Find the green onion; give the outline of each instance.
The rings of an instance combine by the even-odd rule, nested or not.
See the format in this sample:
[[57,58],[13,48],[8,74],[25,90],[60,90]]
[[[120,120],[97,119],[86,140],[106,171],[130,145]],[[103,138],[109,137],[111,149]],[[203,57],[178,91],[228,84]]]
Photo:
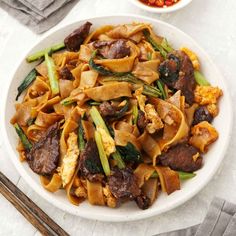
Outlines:
[[78,129],[78,142],[80,151],[84,150],[85,146],[84,134],[83,125],[82,127],[82,122],[80,119],[80,123]]
[[32,145],[31,143],[28,139],[23,130],[16,122],[14,125],[14,126],[17,133],[26,151],[30,151],[31,147],[32,149]]
[[27,62],[29,62],[30,63],[40,59],[40,58],[44,57],[44,56],[46,53],[50,55],[51,54],[54,52],[64,49],[65,47],[64,43],[60,43],[60,44],[53,45],[52,47],[44,49],[45,50],[39,51],[31,55],[26,58]]
[[98,106],[102,103],[100,102],[98,102],[91,100],[87,102],[89,104],[87,105],[94,106]]
[[126,82],[134,84],[143,85],[143,94],[146,95],[153,97],[159,97],[161,96],[161,92],[156,88],[150,85],[144,84],[144,82],[135,77],[131,75],[127,75],[129,76],[115,77],[111,77],[105,78],[101,81],[105,82],[114,81],[122,82]]
[[209,86],[210,84],[204,76],[198,71],[194,71],[194,75],[196,83],[201,86]]
[[[90,110],[90,115],[93,121],[96,126],[96,127],[100,127],[104,129],[107,133],[107,134],[111,135],[110,134],[109,130],[104,121],[98,110],[94,105]],[[119,152],[117,150],[116,152],[112,154],[113,159],[116,160],[117,164],[119,168],[124,168],[125,166],[125,164]]]
[[18,91],[18,93],[16,97],[16,99],[17,101],[19,97],[26,88],[36,79],[37,73],[36,69],[31,70],[30,72],[25,78],[17,89]]
[[194,173],[190,173],[178,171],[179,177],[181,180],[185,180],[190,179],[196,176],[196,174]]
[[[176,172],[179,174],[179,178],[182,180],[185,180],[190,179],[196,176],[196,175],[195,173],[191,173],[179,171]],[[158,178],[158,174],[155,170],[151,176],[151,178]]]
[[97,146],[99,154],[99,155],[103,169],[106,176],[109,176],[110,174],[110,168],[107,156],[106,155],[103,145],[102,140],[101,134],[97,131],[95,131],[95,139]]
[[152,54],[153,53],[149,52],[147,54],[147,59],[150,60],[152,59]]
[[166,38],[163,39],[161,44],[162,48],[166,49],[164,50],[167,51],[169,53],[173,51],[174,50],[168,42]]
[[155,41],[150,35],[150,32],[148,30],[144,30],[143,33],[147,41],[151,44],[155,51],[159,51],[164,58],[168,57],[167,56],[167,53],[161,45],[160,45],[156,42]]
[[48,56],[48,53],[45,53],[45,60],[48,71],[48,76],[52,92],[53,95],[55,95],[59,93],[59,88],[58,77],[56,69],[56,67],[52,58]]
[[136,105],[134,106],[133,107],[132,112],[133,120],[133,124],[136,125],[137,124],[138,116],[138,106]]
[[162,98],[165,100],[167,97],[164,87],[163,88],[164,84],[161,82],[163,81],[157,80],[157,82],[156,82],[159,89],[162,95]]
[[109,131],[103,119],[98,110],[95,106],[91,106],[93,107],[90,110],[90,115],[93,121],[96,126],[96,127],[100,127],[103,128],[109,135]]
[[75,103],[76,101],[70,98],[66,98],[64,99],[59,103],[62,105],[67,106]]
[[112,154],[113,159],[117,162],[117,165],[119,169],[121,169],[125,168],[125,164],[124,161],[123,161],[121,156],[119,152],[117,150],[116,152]]

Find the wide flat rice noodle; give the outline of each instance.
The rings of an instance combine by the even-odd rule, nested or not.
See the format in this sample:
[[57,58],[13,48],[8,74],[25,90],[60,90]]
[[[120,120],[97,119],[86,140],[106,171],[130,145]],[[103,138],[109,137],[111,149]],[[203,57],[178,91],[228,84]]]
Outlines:
[[143,164],[139,164],[137,168],[135,169],[134,174],[136,176],[138,185],[140,187],[142,187],[145,182],[149,179],[155,170],[155,168],[153,166],[142,163]]
[[138,62],[134,68],[132,72],[136,77],[145,82],[148,84],[150,84],[159,79],[159,75],[157,72],[158,67],[160,63],[160,60],[158,59],[156,60],[152,60],[144,62]]
[[91,182],[87,180],[87,186],[88,200],[90,204],[95,205],[101,205],[101,206],[105,205],[105,202],[103,192],[102,184],[99,182]]
[[158,192],[158,178],[151,178],[147,180],[142,187],[142,191],[144,195],[148,197],[150,200],[151,206],[155,200],[156,200]]
[[92,70],[88,71],[84,71],[81,73],[81,77],[79,87],[83,89],[91,88],[95,86],[98,76],[98,73],[95,71],[91,71]]
[[113,82],[115,83],[110,83],[97,87],[84,90],[84,92],[87,96],[95,101],[105,101],[122,97],[131,97],[131,88],[129,83],[125,82]]
[[[170,126],[169,129],[173,128],[177,132],[173,132],[173,134],[170,138],[166,139],[162,139],[158,140],[159,145],[161,150],[163,150],[169,148],[169,146],[174,145],[179,142],[183,139],[187,137],[189,132],[189,127],[186,121],[186,120],[185,116],[181,110],[180,110],[174,105],[160,99],[156,99],[152,98],[151,103],[155,105],[160,116],[162,120]],[[166,128],[164,125],[164,133]],[[166,137],[170,137],[167,134]]]
[[43,187],[47,190],[51,192],[55,192],[60,188],[62,184],[61,177],[60,178],[59,174],[56,173],[54,174],[53,175],[49,180],[48,178],[44,176],[40,176],[40,180]]
[[48,127],[55,123],[63,118],[62,116],[57,114],[58,113],[52,112],[54,113],[45,113],[41,111],[40,110],[35,121],[35,123],[37,126],[44,127]]
[[60,94],[62,99],[68,97],[73,89],[74,89],[73,82],[74,81],[66,80],[59,80],[59,86]]
[[23,103],[20,103],[16,105],[16,111],[10,122],[13,124],[17,123],[22,126],[26,126],[27,125],[27,121],[31,118],[31,111],[32,107],[34,107],[37,103],[38,102],[34,99],[32,99]]
[[131,54],[130,52],[130,56],[118,59],[103,59],[99,60],[97,59],[96,58],[95,63],[103,66],[114,72],[129,72],[132,70],[134,63],[135,59],[138,57],[139,53],[139,49],[135,44],[130,41],[128,41],[126,45],[130,47]]
[[178,173],[172,170],[169,167],[157,166],[155,168],[158,174],[160,180],[162,191],[167,193],[168,195],[172,193],[177,190],[180,190],[180,181]]
[[147,153],[150,158],[152,159],[154,167],[156,165],[156,161],[157,157],[161,154],[161,151],[158,143],[153,139],[151,135],[149,135],[146,131],[140,136],[139,136],[138,140],[141,145],[143,150]]

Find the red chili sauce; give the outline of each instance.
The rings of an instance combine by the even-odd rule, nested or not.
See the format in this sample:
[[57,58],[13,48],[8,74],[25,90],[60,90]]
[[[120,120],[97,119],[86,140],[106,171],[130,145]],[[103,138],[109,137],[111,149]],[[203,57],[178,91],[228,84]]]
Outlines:
[[179,2],[181,0],[138,0],[141,2],[146,5],[153,7],[163,8],[164,7],[168,7],[173,5]]

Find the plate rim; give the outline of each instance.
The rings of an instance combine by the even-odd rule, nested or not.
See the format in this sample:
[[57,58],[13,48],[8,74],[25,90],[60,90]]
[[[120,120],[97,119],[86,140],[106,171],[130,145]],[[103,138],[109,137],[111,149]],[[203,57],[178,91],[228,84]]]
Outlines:
[[142,214],[137,214],[126,216],[105,216],[103,215],[101,219],[102,212],[99,214],[95,213],[91,214],[83,212],[79,212],[75,210],[71,211],[71,208],[67,207],[67,205],[58,201],[55,201],[55,197],[50,195],[42,190],[38,184],[32,186],[32,178],[28,175],[26,170],[23,168],[23,164],[19,161],[15,161],[15,154],[12,147],[8,141],[7,130],[5,126],[7,122],[4,115],[7,107],[7,97],[9,88],[14,77],[22,62],[32,49],[42,41],[46,39],[50,35],[62,30],[73,24],[88,20],[94,20],[102,18],[121,17],[130,17],[132,22],[132,18],[136,18],[165,25],[183,34],[187,38],[195,44],[196,44],[199,50],[203,54],[213,67],[215,74],[217,74],[224,86],[228,90],[228,85],[226,81],[210,57],[194,39],[190,36],[178,28],[170,24],[163,21],[141,15],[133,14],[114,14],[110,15],[106,15],[91,17],[82,18],[76,21],[72,21],[48,32],[43,36],[38,39],[27,52],[20,55],[18,64],[17,62],[15,68],[8,78],[10,78],[5,91],[3,102],[3,110],[2,114],[3,118],[2,120],[4,125],[1,127],[3,131],[3,143],[5,144],[6,150],[12,162],[17,170],[19,174],[30,187],[41,197],[49,203],[62,210],[65,212],[88,219],[103,221],[108,222],[124,222],[139,220],[149,218],[169,211],[181,205],[189,200],[204,188],[209,182],[217,171],[224,158],[230,143],[230,138],[232,134],[233,116],[232,101],[231,97],[229,93],[225,94],[224,95],[228,103],[229,109],[229,122],[228,126],[229,130],[229,134],[227,137],[226,144],[221,151],[221,158],[217,161],[219,162],[215,165],[215,169],[211,171],[206,180],[200,184],[190,192],[186,194],[177,202],[170,204],[163,210],[155,211],[155,209],[151,209],[148,211],[142,211],[141,210]]

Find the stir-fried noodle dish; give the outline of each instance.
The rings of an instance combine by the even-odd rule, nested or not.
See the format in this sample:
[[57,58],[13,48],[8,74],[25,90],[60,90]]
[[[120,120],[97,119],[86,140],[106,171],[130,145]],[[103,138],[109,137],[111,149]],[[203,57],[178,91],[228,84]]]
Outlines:
[[11,121],[19,137],[19,143],[17,147],[21,161],[26,161],[31,169],[40,176],[41,185],[50,192],[63,191],[71,203],[77,205],[86,199],[92,204],[115,208],[127,201],[135,201],[140,209],[146,209],[154,203],[161,191],[168,195],[182,188],[180,183],[196,176],[196,171],[202,168],[204,160],[203,154],[207,152],[210,144],[216,141],[219,134],[211,123],[218,113],[218,101],[222,94],[221,89],[210,84],[201,72],[200,62],[197,55],[190,49],[184,46],[175,50],[166,39],[154,32],[150,24],[142,23],[135,23],[120,25],[107,25],[91,30],[92,23],[86,22],[65,38],[63,42],[54,45],[28,56],[27,63],[36,62],[34,67],[19,86],[16,101],[20,96],[22,101],[15,104],[16,111]]

